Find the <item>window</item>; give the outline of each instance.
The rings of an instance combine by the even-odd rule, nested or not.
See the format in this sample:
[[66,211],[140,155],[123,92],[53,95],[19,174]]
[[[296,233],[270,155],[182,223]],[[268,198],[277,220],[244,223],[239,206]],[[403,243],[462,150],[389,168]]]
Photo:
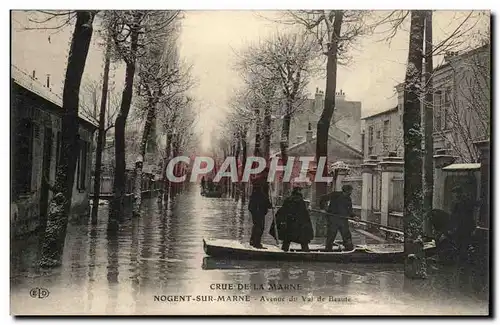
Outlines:
[[442,97],[442,101],[441,116],[442,120],[441,123],[442,129],[447,130],[450,126],[449,116],[450,102],[450,94],[449,90],[446,90],[443,95]]
[[433,101],[434,121],[434,131],[438,131],[441,130],[441,109],[442,93],[441,91],[437,91],[434,95]]
[[82,140],[80,140],[79,143],[79,153],[77,165],[77,189],[80,190],[86,190],[87,162],[89,147],[89,143]]
[[373,147],[373,143],[374,131],[373,126],[370,126],[368,130],[369,134],[368,135],[368,146],[369,154],[372,154]]
[[388,150],[389,140],[389,120],[385,120],[384,122],[383,129],[383,137],[382,142],[383,140],[383,146],[384,150]]
[[380,140],[381,138],[381,131],[379,131],[381,130],[377,131],[376,135],[377,133],[377,138],[376,136],[377,140]]
[[29,193],[31,189],[32,165],[34,126],[33,122],[30,120],[25,118],[18,121],[16,125],[14,140],[14,146],[13,150],[15,151],[14,156],[14,180],[13,189],[16,195]]

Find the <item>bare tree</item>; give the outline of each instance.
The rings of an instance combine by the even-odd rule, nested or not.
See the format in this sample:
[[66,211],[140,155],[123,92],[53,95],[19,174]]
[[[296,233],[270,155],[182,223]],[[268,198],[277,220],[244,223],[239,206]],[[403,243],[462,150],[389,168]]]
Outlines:
[[[279,102],[280,110],[276,113],[282,120],[280,147],[282,161],[287,161],[288,154],[290,127],[294,112],[297,108],[302,106],[307,97],[306,90],[310,77],[319,71],[314,55],[317,45],[312,37],[304,33],[278,33],[254,46],[248,47],[241,55],[239,64],[241,71],[261,81],[253,84],[264,85],[262,94],[264,99],[264,117],[266,130],[265,145],[266,155],[269,156],[271,130],[271,103],[270,98],[274,98]],[[260,111],[256,111],[256,116],[260,118]],[[257,126],[261,123],[258,119]],[[256,147],[261,144],[256,142]]]
[[82,78],[93,32],[93,24],[95,12],[89,11],[77,11],[76,16],[76,21],[69,52],[63,92],[63,108],[64,114],[62,118],[62,149],[57,167],[55,184],[53,188],[54,194],[49,211],[41,255],[40,266],[45,267],[52,267],[60,264],[65,241],[68,218],[71,207],[73,185],[79,146],[78,141],[78,127],[79,93]]
[[426,268],[425,255],[423,249],[423,205],[422,172],[422,138],[420,97],[422,92],[421,90],[424,30],[425,11],[411,11],[411,22],[408,61],[405,79],[403,123],[404,147],[404,224],[405,241],[404,245],[406,257],[405,262],[405,275],[410,278],[424,278],[426,274]]
[[123,205],[123,198],[125,194],[125,171],[126,167],[125,146],[125,131],[127,119],[132,101],[134,80],[137,59],[144,55],[150,42],[155,42],[162,38],[161,36],[168,30],[168,26],[174,21],[178,13],[172,15],[170,12],[160,11],[134,10],[128,10],[126,11],[107,11],[104,18],[105,23],[110,32],[114,44],[114,48],[117,54],[126,64],[125,79],[125,86],[123,90],[120,110],[116,119],[115,126],[115,160],[114,183],[114,195],[112,208],[111,221],[115,220],[117,215],[122,211]]
[[[109,79],[109,74],[111,59],[110,51],[111,47],[110,40],[108,36],[108,43],[106,47],[104,68],[101,99],[100,112],[99,111],[98,136],[96,146],[96,154],[94,178],[94,194],[91,220],[93,224],[97,224],[97,217],[100,194],[100,186],[101,170],[103,146],[105,135],[105,124]],[[95,98],[98,96],[94,96],[91,98]],[[96,109],[94,109],[94,113],[96,113]]]
[[[337,74],[337,68],[338,64],[347,64],[350,59],[349,52],[357,39],[362,35],[370,31],[370,27],[364,23],[368,12],[364,11],[322,10],[301,10],[288,12],[286,16],[282,21],[284,23],[302,26],[306,31],[315,37],[318,43],[321,48],[321,52],[326,56],[326,81],[324,107],[323,111],[317,125],[316,152],[316,162],[321,158],[327,159],[329,130],[334,111]],[[316,183],[316,198],[326,193],[327,187],[327,183]],[[328,172],[325,168],[323,176],[327,176]]]
[[[146,148],[147,145],[156,147],[156,144],[154,128],[156,123],[157,107],[159,102],[163,100],[167,100],[175,94],[174,88],[179,87],[181,83],[185,83],[185,80],[189,81],[188,73],[184,73],[178,63],[177,47],[174,27],[170,29],[170,34],[159,41],[149,42],[145,55],[138,59],[138,95],[143,101],[140,105],[140,110],[145,116],[145,122],[140,142],[138,155],[135,167],[134,198],[133,211],[135,215],[139,215],[141,202],[142,190],[142,168],[145,160]],[[175,11],[171,15],[177,15]],[[157,37],[155,34],[150,36]]]
[[[433,109],[432,105],[433,89],[432,73],[433,71],[433,38],[432,15],[431,9],[426,11],[424,30],[425,32],[425,37],[424,48],[425,52],[424,59],[425,57],[424,82],[424,102],[423,109],[424,131],[424,142],[423,179],[424,184],[423,188],[424,192],[424,211],[425,215],[430,215],[432,208],[434,180],[434,161],[433,156],[434,152],[433,143]],[[428,222],[428,218],[424,218],[424,235],[431,235],[430,223]]]

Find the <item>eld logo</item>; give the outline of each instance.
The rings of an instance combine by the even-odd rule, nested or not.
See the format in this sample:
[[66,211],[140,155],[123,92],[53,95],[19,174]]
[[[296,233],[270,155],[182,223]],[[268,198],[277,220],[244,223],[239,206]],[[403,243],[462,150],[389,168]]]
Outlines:
[[36,298],[43,299],[48,297],[49,296],[49,292],[47,289],[43,288],[38,288],[38,287],[36,288],[32,288],[30,291],[30,295],[32,298]]

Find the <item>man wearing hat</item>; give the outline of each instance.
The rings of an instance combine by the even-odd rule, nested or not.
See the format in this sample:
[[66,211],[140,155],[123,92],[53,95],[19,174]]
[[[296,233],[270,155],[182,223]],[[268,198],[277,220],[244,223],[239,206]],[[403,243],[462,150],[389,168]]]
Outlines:
[[335,238],[339,230],[342,237],[343,243],[345,250],[349,251],[354,249],[352,242],[352,236],[349,227],[348,218],[356,218],[353,212],[352,205],[351,195],[353,187],[348,184],[342,186],[342,192],[337,192],[335,191],[325,195],[320,200],[320,207],[327,201],[329,201],[329,205],[327,209],[328,214],[327,217],[327,236],[325,246],[325,251],[332,251]]
[[[294,242],[301,244],[302,251],[309,251],[309,243],[314,237],[313,229],[308,209],[301,192],[301,187],[298,186],[293,188],[291,195],[285,199],[282,206],[278,211],[276,215],[276,220],[279,239],[283,240],[282,247],[282,251],[288,251],[291,243]],[[275,231],[274,220],[270,230],[270,235],[277,239]]]
[[252,183],[252,191],[249,202],[248,208],[251,214],[253,224],[250,241],[250,246],[260,249],[265,249],[261,242],[262,237],[265,225],[265,217],[268,211],[272,206],[269,196],[269,185],[267,181],[269,170],[270,169],[266,167],[263,172],[254,179]]

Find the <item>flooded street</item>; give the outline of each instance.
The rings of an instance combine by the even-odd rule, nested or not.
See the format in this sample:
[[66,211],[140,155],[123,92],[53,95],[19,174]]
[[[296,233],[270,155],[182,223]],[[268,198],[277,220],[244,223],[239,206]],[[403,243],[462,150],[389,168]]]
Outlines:
[[[451,270],[440,270],[430,267],[428,280],[407,280],[403,274],[403,265],[371,265],[320,263],[228,261],[215,260],[205,256],[202,245],[202,238],[221,238],[248,241],[251,223],[246,206],[229,199],[211,199],[200,196],[198,187],[193,187],[178,197],[171,207],[164,209],[153,199],[144,200],[143,215],[140,219],[125,216],[118,231],[108,231],[106,206],[101,206],[98,226],[90,226],[86,220],[69,224],[62,267],[46,273],[40,273],[32,266],[37,257],[37,237],[13,242],[11,252],[11,313],[16,314],[90,314],[94,315],[189,314],[288,314],[292,315],[325,314],[333,315],[352,314],[384,315],[443,314],[488,314],[488,302],[486,297],[475,292],[474,280],[457,274]],[[296,289],[281,291],[260,290],[259,285],[288,284]],[[202,301],[218,295],[245,297],[251,301]],[[45,288],[51,293],[44,299],[32,298],[29,291],[34,288]],[[264,242],[272,244],[274,240],[266,233],[271,221],[268,213]],[[221,284],[247,285],[244,290],[230,290]],[[370,241],[353,231],[354,244]],[[325,239],[318,238],[313,242],[320,243]]]

